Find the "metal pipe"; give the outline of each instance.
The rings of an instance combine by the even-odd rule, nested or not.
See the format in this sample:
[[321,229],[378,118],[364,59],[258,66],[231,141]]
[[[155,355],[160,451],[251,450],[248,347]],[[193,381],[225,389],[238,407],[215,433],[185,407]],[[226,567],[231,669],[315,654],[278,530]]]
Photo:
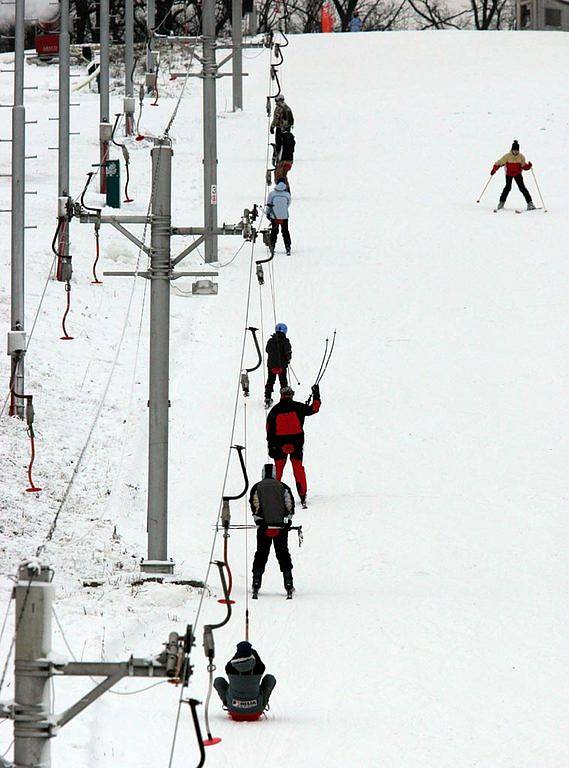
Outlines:
[[[14,98],[12,112],[12,158],[11,199],[11,331],[24,331],[25,327],[25,140],[24,71],[25,0],[16,0],[15,15],[15,47]],[[20,393],[24,393],[24,350],[20,354],[12,354],[10,380],[11,388]],[[24,419],[24,400],[20,398],[12,398],[10,413]]]
[[125,42],[124,55],[125,77],[125,97],[124,104],[125,126],[125,135],[130,136],[134,134],[134,115],[135,109],[133,77],[134,63],[134,0],[125,0]]
[[147,51],[146,72],[149,74],[155,72],[154,57],[152,49],[153,31],[156,23],[155,20],[155,0],[147,0],[146,4],[147,12]]
[[16,630],[15,655],[15,686],[14,707],[16,714],[14,722],[14,765],[29,768],[50,768],[50,702],[49,693],[50,675],[36,665],[38,660],[48,658],[51,651],[51,623],[54,589],[51,583],[51,570],[42,566],[39,572],[33,566],[23,565],[19,571],[19,579],[15,588]]
[[232,77],[233,111],[243,110],[243,81],[242,48],[242,0],[232,0],[232,38],[233,46]]
[[217,226],[217,136],[216,113],[216,77],[217,73],[215,43],[216,39],[215,22],[215,0],[204,0],[202,10],[203,62],[203,134],[204,156],[203,162],[204,170],[204,227],[206,235],[205,244],[205,262],[209,263],[218,261],[218,244],[217,235],[213,234]]
[[[59,110],[58,129],[58,197],[66,200],[69,196],[70,142],[70,43],[69,20],[69,0],[60,0],[59,68],[58,97]],[[69,260],[69,225],[66,220],[59,229],[58,251],[60,258]],[[58,204],[58,216],[62,215]]]
[[[100,125],[109,124],[110,120],[110,108],[109,85],[110,72],[109,71],[109,39],[110,35],[109,16],[109,0],[100,0],[100,121]],[[107,175],[106,166],[106,162],[109,158],[110,139],[106,141],[106,136],[100,133],[100,161],[101,165],[100,174],[100,193],[106,194],[106,179]]]
[[148,549],[148,564],[142,563],[142,570],[171,573],[173,565],[167,558],[168,498],[168,420],[169,398],[169,339],[171,259],[171,168],[173,151],[169,139],[157,139],[152,150],[152,188],[154,192],[152,202],[151,247],[150,273],[151,279],[150,320],[149,401],[149,439],[147,517]]

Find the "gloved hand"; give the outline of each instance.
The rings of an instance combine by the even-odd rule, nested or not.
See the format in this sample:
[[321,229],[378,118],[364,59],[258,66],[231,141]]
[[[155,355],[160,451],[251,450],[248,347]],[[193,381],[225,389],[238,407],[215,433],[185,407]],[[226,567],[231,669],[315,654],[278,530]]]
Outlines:
[[532,168],[532,163],[531,161],[527,161],[527,165],[529,166],[528,170]]
[[494,175],[498,169],[497,168],[495,165],[490,172],[490,175]]
[[316,400],[320,400],[320,391],[319,386],[320,385],[316,384],[312,386],[311,391],[312,389],[313,398]]
[[286,528],[289,529],[292,527],[292,522],[291,518],[287,516],[283,518],[283,523]]
[[273,134],[275,133],[275,129],[272,125],[270,128],[270,133]]

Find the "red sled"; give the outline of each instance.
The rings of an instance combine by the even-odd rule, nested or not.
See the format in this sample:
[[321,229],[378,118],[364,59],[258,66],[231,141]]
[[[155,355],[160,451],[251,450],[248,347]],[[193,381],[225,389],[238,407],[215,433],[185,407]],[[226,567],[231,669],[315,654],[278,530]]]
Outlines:
[[232,720],[239,722],[252,721],[257,721],[261,716],[263,712],[251,713],[241,713],[230,711],[229,714]]

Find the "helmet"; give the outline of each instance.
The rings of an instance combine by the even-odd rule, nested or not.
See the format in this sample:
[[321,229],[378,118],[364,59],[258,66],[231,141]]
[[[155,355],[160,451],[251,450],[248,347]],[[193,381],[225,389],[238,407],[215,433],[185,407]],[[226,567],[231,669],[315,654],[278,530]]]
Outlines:
[[294,395],[294,390],[289,386],[285,386],[280,389],[280,393],[281,397],[288,398],[289,396],[291,399]]
[[266,464],[263,466],[262,473],[262,479],[274,479],[274,465],[272,464]]
[[285,101],[285,98],[283,94],[280,94],[275,97],[275,101]]
[[275,327],[275,332],[280,332],[286,334],[288,330],[287,325],[284,323],[277,323]]

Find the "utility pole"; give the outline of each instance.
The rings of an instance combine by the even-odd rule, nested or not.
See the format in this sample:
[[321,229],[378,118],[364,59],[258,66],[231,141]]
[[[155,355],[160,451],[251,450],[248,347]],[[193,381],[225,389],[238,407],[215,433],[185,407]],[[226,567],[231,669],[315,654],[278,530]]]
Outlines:
[[131,136],[134,134],[134,123],[135,105],[133,80],[134,60],[134,0],[125,0],[125,46],[124,50],[125,82],[124,114],[125,118],[125,136]]
[[[149,658],[131,658],[122,662],[76,662],[54,661],[51,657],[52,617],[54,600],[53,571],[34,560],[21,566],[15,588],[15,697],[13,702],[0,702],[0,718],[14,720],[14,763],[7,763],[0,757],[0,765],[12,768],[51,768],[51,739],[56,736],[59,730],[125,677],[167,678],[184,688],[188,686],[192,670],[189,659],[194,642],[192,627],[188,624],[185,635],[170,631],[162,652]],[[102,681],[58,715],[51,711],[50,682],[53,676],[103,677]],[[199,701],[189,700],[198,744],[203,752],[201,734],[195,713]],[[223,583],[225,595],[228,588]]]
[[[150,257],[149,271],[105,271],[104,276],[142,277],[151,281],[150,312],[148,476],[147,511],[148,557],[141,562],[141,571],[149,573],[173,573],[174,562],[168,558],[168,504],[169,374],[170,282],[184,276],[211,278],[192,285],[194,294],[216,294],[218,288],[210,280],[219,273],[211,271],[174,271],[175,267],[194,250],[204,244],[209,233],[205,227],[175,227],[171,226],[172,164],[173,153],[170,138],[166,136],[156,139],[151,151],[152,165],[152,196],[151,215],[106,215],[87,213],[78,202],[72,212],[84,224],[110,224]],[[213,235],[238,235],[249,241],[254,240],[256,233],[252,225],[258,214],[256,204],[252,210],[245,209],[239,224],[225,225],[214,230]],[[126,228],[124,224],[149,225],[151,229],[150,248]],[[197,238],[172,259],[171,253],[171,239],[172,235],[191,236]]]
[[217,127],[216,104],[216,80],[217,76],[216,55],[215,0],[203,0],[202,13],[203,98],[204,194],[204,226],[206,234],[205,241],[205,263],[218,262],[218,245],[217,236],[213,233],[217,227]]
[[69,20],[69,0],[60,0],[59,68],[58,97],[59,108],[58,113],[58,215],[59,222],[57,280],[67,282],[71,279],[71,263],[69,249],[69,224],[67,211],[70,194],[69,185],[70,153],[70,43]]
[[110,122],[110,108],[109,85],[110,74],[109,67],[109,38],[110,34],[109,15],[109,0],[100,0],[100,138],[100,194],[106,194],[106,185],[107,173],[106,162],[109,158],[112,129]]
[[24,419],[24,399],[13,396],[12,392],[24,394],[24,358],[26,346],[25,333],[25,139],[24,70],[25,0],[15,0],[15,53],[14,76],[14,100],[12,110],[12,130],[11,147],[12,151],[11,184],[11,332],[9,336],[8,351],[11,356],[10,399],[10,414]]
[[143,563],[143,570],[172,572],[174,565],[167,557],[168,487],[168,424],[169,396],[169,345],[171,257],[170,246],[171,220],[171,166],[173,153],[169,139],[159,139],[151,151],[152,163],[152,216],[150,262],[151,297],[150,302],[149,423],[148,482],[147,512],[148,560]]
[[35,768],[49,766],[51,761],[49,716],[50,710],[50,678],[40,667],[37,660],[49,658],[51,650],[51,626],[54,589],[51,583],[53,572],[47,567],[30,563],[20,566],[15,592],[16,638],[15,649],[14,754],[14,765]]
[[155,16],[156,12],[155,5],[155,0],[146,0],[147,36],[146,69],[146,84],[148,92],[152,92],[156,86],[156,64],[155,55],[152,49],[152,45],[154,40]]
[[232,81],[233,111],[243,110],[243,76],[242,53],[242,0],[232,0],[232,40],[233,46],[232,69]]

